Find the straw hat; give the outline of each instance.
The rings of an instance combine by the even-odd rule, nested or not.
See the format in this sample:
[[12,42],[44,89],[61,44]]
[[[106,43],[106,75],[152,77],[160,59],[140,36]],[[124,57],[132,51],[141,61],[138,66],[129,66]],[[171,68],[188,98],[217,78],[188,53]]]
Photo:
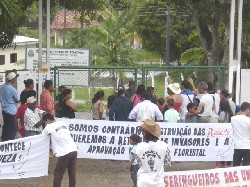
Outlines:
[[147,132],[152,134],[153,135],[157,137],[160,137],[161,133],[161,129],[160,127],[157,123],[152,120],[148,119],[146,119],[142,125],[139,126],[143,129],[141,130],[143,130]]
[[168,87],[172,92],[176,94],[180,94],[181,92],[180,86],[179,83],[172,83],[174,84],[169,84]]

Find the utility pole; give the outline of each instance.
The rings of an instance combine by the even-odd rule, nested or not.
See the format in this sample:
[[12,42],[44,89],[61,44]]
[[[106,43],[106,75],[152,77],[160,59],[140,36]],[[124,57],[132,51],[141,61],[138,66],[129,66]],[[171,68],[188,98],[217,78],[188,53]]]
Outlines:
[[171,8],[167,7],[167,11],[165,11],[166,17],[166,58],[165,60],[166,66],[170,66],[170,9]]

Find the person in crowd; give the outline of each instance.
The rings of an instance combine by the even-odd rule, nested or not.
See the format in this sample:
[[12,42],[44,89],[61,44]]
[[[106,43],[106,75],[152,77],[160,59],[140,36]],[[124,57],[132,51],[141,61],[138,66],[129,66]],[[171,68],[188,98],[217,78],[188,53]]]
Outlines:
[[[232,113],[231,108],[228,100],[226,99],[221,99],[220,104],[220,114],[218,120],[219,123],[229,123],[231,122],[231,118],[233,115],[233,111]],[[216,163],[216,167],[221,168],[226,168],[226,167],[231,165],[231,162],[229,161],[217,161]]]
[[66,123],[62,121],[57,121],[55,122],[54,116],[49,113],[48,113],[44,115],[42,119],[45,124],[45,128],[42,132],[42,134],[46,134],[50,135],[51,139],[51,148],[53,152],[54,155],[59,158],[58,159],[54,171],[54,175],[53,186],[55,187],[59,187],[61,186],[61,182],[66,169],[68,170],[69,182],[69,187],[75,187],[76,185],[76,172],[77,152],[77,148],[70,134],[70,132]]
[[164,142],[159,140],[159,138],[161,134],[161,129],[159,125],[155,122],[152,120],[148,119],[147,118],[141,126],[140,124],[140,127],[142,131],[144,142],[138,144],[136,149],[136,153],[138,160],[138,161],[140,168],[138,171],[137,176],[138,176],[137,181],[137,187],[143,187],[147,186],[154,187],[165,187],[164,178],[164,162],[167,166],[171,164],[170,150],[169,152],[168,146],[169,145]]
[[62,117],[61,114],[62,109],[59,105],[59,103],[61,103],[63,99],[63,90],[67,88],[63,85],[61,85],[60,87],[59,85],[58,94],[55,99],[55,107],[56,117],[60,118]]
[[178,112],[174,109],[174,104],[175,104],[173,99],[168,99],[167,102],[168,109],[164,114],[164,121],[169,122],[176,123],[180,121],[180,116]]
[[212,118],[212,114],[213,104],[214,104],[213,99],[210,94],[209,95],[207,91],[208,89],[207,83],[203,82],[201,82],[200,84],[199,82],[198,90],[201,95],[202,93],[201,99],[200,97],[199,105],[197,109],[197,123],[210,123],[214,122]]
[[59,104],[59,106],[61,109],[61,117],[70,118],[70,119],[75,118],[75,113],[77,110],[77,108],[75,106],[70,100],[72,97],[72,90],[70,89],[64,89],[63,92],[63,98]]
[[130,99],[135,93],[135,81],[129,81],[128,85],[128,89],[126,90],[125,95]]
[[236,109],[236,105],[232,100],[231,98],[230,100],[231,94],[227,91],[229,90],[223,89],[220,91],[220,99],[227,99],[230,105],[232,111],[235,116]]
[[212,95],[213,101],[212,116],[212,118],[214,122],[218,122],[219,107],[220,103],[220,95],[219,95],[214,87],[214,84],[211,82],[207,82],[208,88],[208,90],[207,90],[210,95],[211,97]]
[[109,96],[108,95],[107,102],[107,108],[105,114],[106,112],[106,120],[109,120],[109,112],[113,103],[116,99],[117,97],[117,93],[115,93],[113,94]]
[[12,140],[15,139],[17,129],[14,117],[17,111],[17,103],[21,102],[20,101],[20,96],[17,91],[12,85],[13,84],[16,82],[16,79],[19,75],[12,71],[13,72],[9,72],[6,77],[6,83],[3,84],[0,91],[0,98],[2,110],[3,119],[2,134],[2,141]]
[[140,136],[136,134],[132,134],[130,137],[130,143],[133,147],[130,149],[129,158],[129,163],[127,167],[128,170],[130,170],[131,176],[131,178],[134,184],[133,187],[137,187],[137,173],[139,169],[138,161],[136,155],[136,150],[137,144],[141,142],[141,140]]
[[191,87],[191,85],[189,81],[190,80],[183,80],[181,84],[181,90],[182,90],[180,94],[180,95],[182,98],[182,103],[179,111],[181,120],[179,121],[184,122],[185,122],[186,114],[188,113],[187,106],[189,103],[193,103],[195,93],[194,92],[194,91],[189,90],[189,87]]
[[132,105],[133,109],[139,102],[140,104],[143,100],[143,94],[144,94],[146,90],[145,91],[145,86],[142,84],[138,85],[138,86],[136,90],[136,93],[131,97]]
[[32,96],[27,99],[27,108],[24,114],[24,118],[25,134],[26,137],[36,135],[41,134],[41,133],[43,129],[43,124],[42,117],[45,113],[45,111],[38,109],[37,106],[36,98],[33,96]]
[[181,94],[180,96],[181,91],[179,83],[172,83],[174,84],[169,84],[168,87],[168,91],[169,97],[166,99],[173,99],[175,103],[174,106],[174,108],[178,113],[182,104],[182,99]]
[[197,123],[197,108],[194,103],[188,103],[187,105],[187,109],[188,113],[187,111],[185,118],[185,123]]
[[50,113],[55,116],[55,112],[54,101],[52,94],[55,90],[53,84],[54,83],[50,80],[46,80],[44,83],[44,88],[45,88],[41,94],[40,97],[40,105],[41,109],[45,111],[46,112]]
[[24,80],[25,88],[21,93],[20,96],[21,105],[22,105],[27,102],[27,99],[32,96],[36,97],[37,95],[36,96],[36,91],[34,89],[34,81],[31,79],[26,79],[28,80]]
[[100,120],[102,119],[103,111],[103,105],[104,95],[104,91],[102,90],[98,90],[100,91],[97,91],[92,100],[92,108],[93,120]]
[[147,93],[148,91],[151,95],[151,97],[150,101],[155,104],[157,104],[157,96],[155,95],[155,91],[154,87],[150,86],[148,87],[147,88]]
[[165,99],[164,98],[161,98],[157,99],[157,101],[156,105],[157,105],[159,109],[162,113],[164,115],[165,112],[167,107],[166,107],[165,103]]
[[146,119],[150,119],[155,121],[161,121],[163,120],[163,116],[161,112],[157,106],[158,105],[153,104],[150,100],[151,96],[149,92],[145,92],[143,95],[143,102],[140,103],[136,105],[130,113],[128,118],[131,120],[139,121],[143,121]]
[[[25,137],[25,133],[24,120],[24,115],[26,110],[28,106],[27,103],[25,103],[18,108],[16,113],[14,117],[16,126],[19,134],[21,135],[19,136]],[[19,121],[20,119],[20,123]]]
[[122,86],[118,86],[118,95],[116,99],[112,105],[109,112],[109,120],[112,121],[126,121],[130,120],[128,118],[130,112],[132,108],[132,104],[131,100],[127,97],[125,95],[125,88]]
[[249,150],[250,140],[250,103],[246,102],[241,103],[241,110],[239,114],[231,118],[231,123],[233,130],[234,149],[233,162],[233,166],[239,166],[241,165],[246,166],[250,165],[250,148]]

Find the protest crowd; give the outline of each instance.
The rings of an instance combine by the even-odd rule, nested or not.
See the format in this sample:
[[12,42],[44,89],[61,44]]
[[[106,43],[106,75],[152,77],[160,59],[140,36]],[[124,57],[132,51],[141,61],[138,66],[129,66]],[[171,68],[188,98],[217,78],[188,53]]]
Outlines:
[[[158,98],[155,92],[155,88],[151,86],[146,88],[142,83],[136,87],[136,83],[132,80],[128,82],[128,89],[123,85],[119,85],[116,93],[107,97],[107,106],[105,109],[104,100],[106,95],[103,90],[98,90],[93,97],[91,102],[92,120],[99,120],[141,122],[140,128],[142,132],[143,140],[136,134],[130,134],[130,140],[131,148],[127,167],[130,171],[134,187],[143,187],[150,186],[161,187],[165,186],[163,178],[164,169],[164,165],[171,165],[171,158],[168,144],[160,139],[161,133],[161,129],[157,122],[176,123],[231,123],[233,129],[234,145],[234,150],[233,161],[219,161],[215,163],[214,168],[223,168],[242,165],[246,166],[250,165],[250,149],[248,149],[250,142],[250,103],[244,102],[240,106],[236,106],[232,99],[232,94],[225,89],[220,90],[216,90],[211,82],[201,82],[197,85],[194,84],[192,79],[184,80],[180,83],[175,82],[169,77],[167,90],[168,96],[165,98]],[[69,128],[65,122],[55,120],[58,118],[63,118],[74,119],[77,108],[71,100],[72,94],[72,90],[62,86],[59,87],[59,93],[54,102],[53,95],[55,88],[52,81],[48,80],[44,82],[44,89],[40,96],[40,104],[38,107],[37,95],[34,89],[34,81],[30,79],[24,81],[25,89],[19,94],[12,85],[19,76],[14,72],[7,73],[6,82],[1,88],[0,93],[0,98],[2,109],[3,121],[1,138],[3,142],[14,139],[42,134],[47,134],[51,136],[51,147],[53,154],[59,158],[54,173],[54,186],[60,186],[62,178],[66,168],[68,168],[69,178],[69,186],[72,187],[76,185],[76,172],[77,148],[70,134]],[[22,105],[16,107],[20,101]]]

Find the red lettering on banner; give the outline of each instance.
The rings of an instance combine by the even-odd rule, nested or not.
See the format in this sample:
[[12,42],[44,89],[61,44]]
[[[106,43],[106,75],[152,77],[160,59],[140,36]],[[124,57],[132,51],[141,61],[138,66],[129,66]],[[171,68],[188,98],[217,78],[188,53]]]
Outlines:
[[208,131],[208,135],[206,136],[211,137],[228,137],[230,133],[229,133],[227,129],[225,130],[215,130],[211,128],[209,128]]
[[238,176],[237,175],[237,171],[233,171],[235,172],[224,172],[225,183],[227,184],[228,183],[238,182],[239,180]]
[[250,170],[241,170],[242,179],[245,181],[247,180],[248,182],[250,179]]

